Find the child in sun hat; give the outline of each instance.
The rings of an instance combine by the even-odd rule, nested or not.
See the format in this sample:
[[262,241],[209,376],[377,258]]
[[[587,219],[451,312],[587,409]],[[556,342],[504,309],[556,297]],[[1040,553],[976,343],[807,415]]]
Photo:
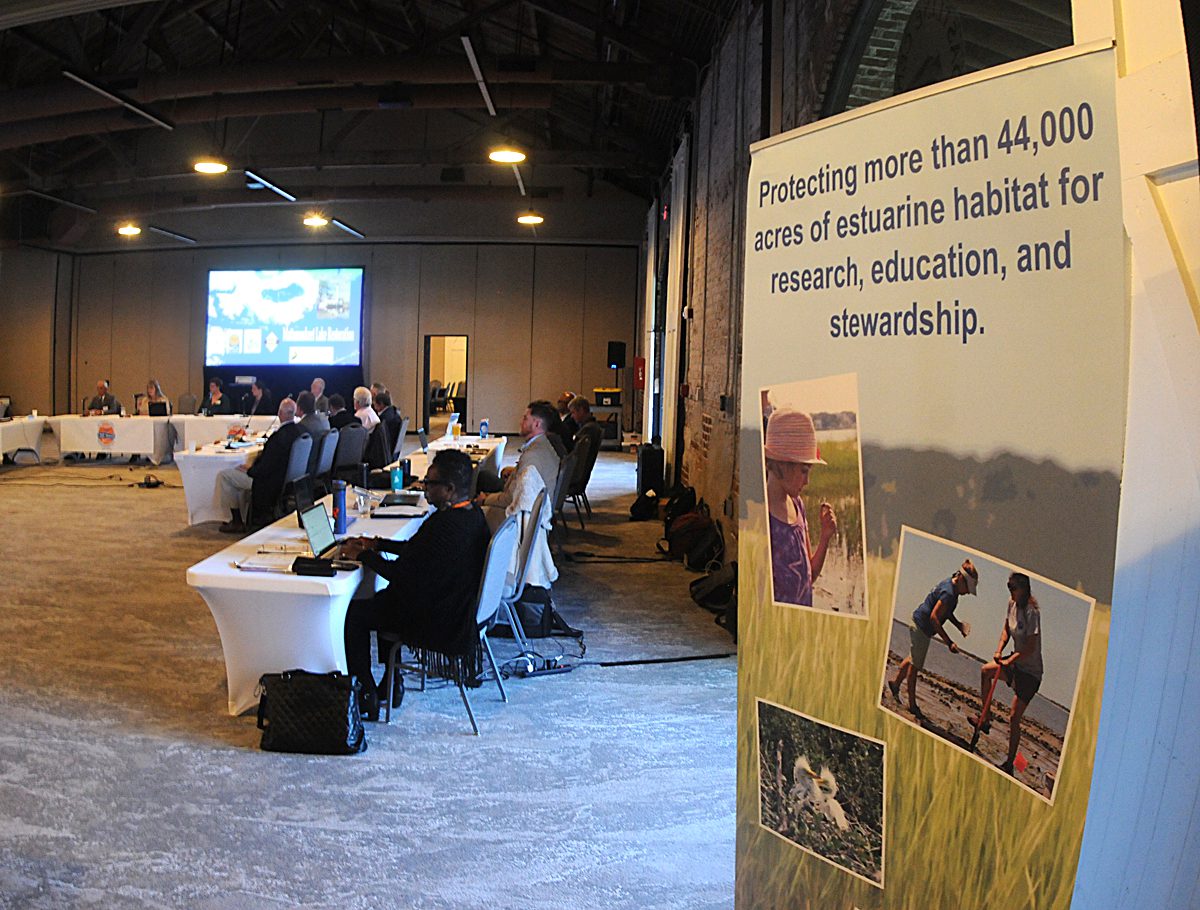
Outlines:
[[828,546],[837,529],[836,517],[830,504],[824,501],[820,507],[820,535],[816,548],[811,547],[805,506],[801,494],[807,485],[812,466],[827,464],[820,457],[813,420],[809,414],[791,409],[772,410],[767,422],[764,451],[766,466],[766,493],[770,530],[773,590],[775,602],[812,607],[813,586],[823,567]]

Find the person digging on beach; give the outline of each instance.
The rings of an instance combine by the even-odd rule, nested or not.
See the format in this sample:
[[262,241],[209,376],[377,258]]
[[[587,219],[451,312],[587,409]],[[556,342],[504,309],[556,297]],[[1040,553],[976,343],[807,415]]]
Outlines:
[[813,606],[813,586],[823,567],[830,542],[837,530],[837,521],[832,507],[827,501],[820,504],[820,537],[815,549],[810,547],[809,530],[805,507],[801,494],[809,482],[809,474],[813,465],[826,465],[819,455],[814,424],[809,414],[781,408],[770,415],[765,436],[766,485],[769,520],[774,601],[782,603],[806,606]]
[[940,637],[952,653],[958,653],[959,648],[950,638],[944,627],[947,622],[953,624],[965,639],[970,633],[970,624],[959,621],[954,614],[960,596],[964,594],[976,595],[978,582],[978,570],[968,558],[958,571],[935,586],[913,614],[913,621],[910,625],[910,656],[903,659],[894,680],[888,682],[889,689],[896,700],[900,702],[900,686],[907,679],[908,710],[918,719],[925,717],[916,702],[917,673],[923,669],[930,643],[934,637]]
[[[1037,599],[1032,596],[1030,579],[1026,574],[1014,572],[1009,576],[1008,585],[1010,597],[1004,626],[992,660],[981,668],[981,705],[985,700],[997,670],[1015,694],[1012,702],[1007,757],[998,767],[1011,776],[1019,745],[1021,719],[1030,702],[1039,689],[1043,674],[1040,629],[1040,610]],[[984,734],[990,732],[990,704],[981,717],[975,716],[967,718],[972,726],[978,726]],[[1002,653],[1011,640],[1015,649],[1012,654],[1002,657]]]

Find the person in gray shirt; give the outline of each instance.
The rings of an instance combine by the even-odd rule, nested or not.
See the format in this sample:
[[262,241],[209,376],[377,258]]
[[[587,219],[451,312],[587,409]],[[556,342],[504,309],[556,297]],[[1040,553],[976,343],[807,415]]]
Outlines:
[[516,467],[504,470],[505,488],[501,492],[479,494],[476,501],[483,505],[506,510],[513,500],[513,489],[515,476],[525,470],[536,470],[541,476],[548,494],[552,496],[555,489],[560,462],[560,458],[546,433],[556,416],[553,406],[544,401],[530,402],[521,420],[520,432],[525,442],[520,448],[520,455]]

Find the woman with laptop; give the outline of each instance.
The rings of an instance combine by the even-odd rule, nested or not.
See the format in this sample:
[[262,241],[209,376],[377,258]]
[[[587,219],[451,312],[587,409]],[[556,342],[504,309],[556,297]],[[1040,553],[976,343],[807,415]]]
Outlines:
[[170,400],[164,394],[157,379],[151,378],[147,380],[145,395],[138,399],[137,414],[141,416],[170,416],[172,410]]
[[410,647],[455,652],[476,636],[475,605],[490,535],[482,510],[469,499],[473,467],[466,453],[449,449],[438,452],[429,466],[424,482],[426,499],[436,509],[408,542],[398,542],[377,538],[351,538],[341,544],[341,559],[356,559],[388,581],[388,585],[371,599],[352,600],[346,619],[345,644],[349,673],[359,679],[363,687],[362,709],[369,720],[378,720],[380,698],[387,696],[377,691],[371,667],[371,630],[397,632]]

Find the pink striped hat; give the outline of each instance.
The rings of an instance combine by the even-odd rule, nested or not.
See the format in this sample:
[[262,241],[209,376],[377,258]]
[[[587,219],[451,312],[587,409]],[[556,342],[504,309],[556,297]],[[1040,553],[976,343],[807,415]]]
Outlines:
[[766,457],[771,460],[786,462],[814,464],[827,464],[820,456],[813,420],[808,413],[785,409],[774,411],[768,419],[765,448]]

